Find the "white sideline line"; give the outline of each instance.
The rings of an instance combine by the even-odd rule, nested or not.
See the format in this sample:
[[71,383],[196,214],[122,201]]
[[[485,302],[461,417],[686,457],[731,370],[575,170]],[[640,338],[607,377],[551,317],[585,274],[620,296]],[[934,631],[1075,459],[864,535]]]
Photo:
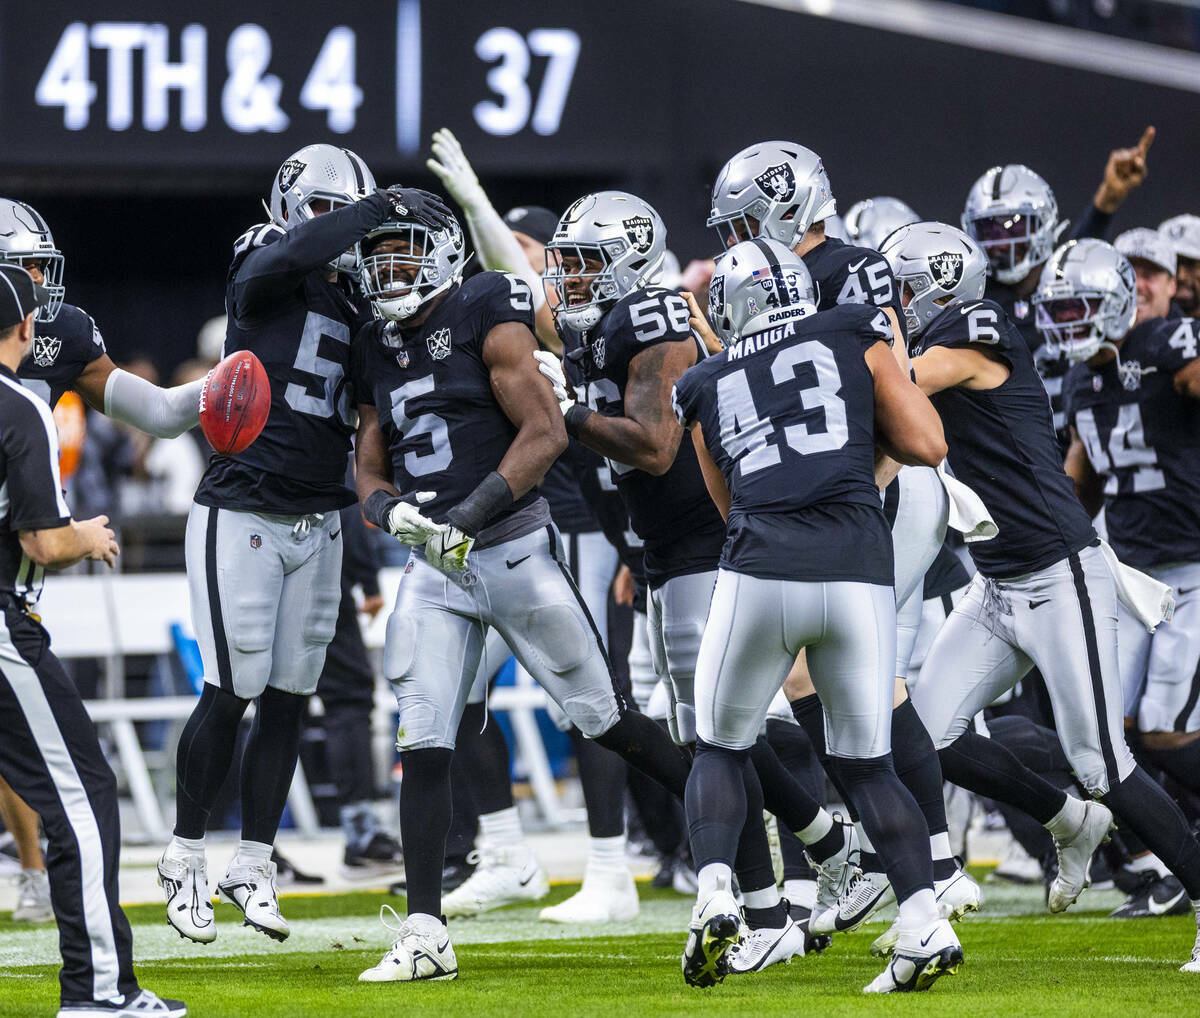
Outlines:
[[1140,41],[1122,39],[1098,33],[930,0],[741,0],[747,2],[812,16],[963,46],[1199,93],[1200,89],[1200,55]]

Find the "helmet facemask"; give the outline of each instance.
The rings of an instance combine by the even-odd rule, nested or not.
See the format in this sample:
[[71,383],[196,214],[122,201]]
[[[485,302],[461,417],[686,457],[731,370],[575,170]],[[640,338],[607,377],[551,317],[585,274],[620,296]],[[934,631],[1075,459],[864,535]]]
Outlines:
[[54,320],[64,301],[65,295],[65,287],[63,282],[65,259],[58,249],[33,251],[10,251],[0,252],[0,259],[7,263],[19,265],[27,271],[31,268],[36,268],[42,275],[41,284],[50,295],[47,304],[35,310],[35,322],[49,322]]
[[1020,281],[1035,267],[1045,261],[1052,249],[1056,231],[1056,223],[1048,219],[1044,212],[1028,208],[964,220],[964,231],[982,247],[988,259],[991,274],[1000,282],[1007,285]]
[[555,239],[546,249],[546,278],[552,282],[555,297],[550,306],[553,314],[575,331],[586,332],[598,323],[612,304],[620,299],[621,293],[613,271],[613,262],[602,246],[582,245]]
[[1088,360],[1107,342],[1102,323],[1104,296],[1098,293],[1073,292],[1064,296],[1035,296],[1036,326],[1044,338],[1047,353],[1056,356],[1064,355],[1071,360]]
[[[357,268],[361,289],[380,315],[392,321],[402,322],[413,317],[428,301],[459,281],[465,264],[461,231],[457,228],[435,231],[415,222],[384,223],[360,242]],[[385,244],[389,250],[379,251]]]

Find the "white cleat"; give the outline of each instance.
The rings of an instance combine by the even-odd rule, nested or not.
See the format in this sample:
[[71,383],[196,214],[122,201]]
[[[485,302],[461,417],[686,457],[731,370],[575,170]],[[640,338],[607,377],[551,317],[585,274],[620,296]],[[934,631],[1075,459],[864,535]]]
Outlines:
[[928,989],[940,976],[957,972],[963,961],[963,952],[949,921],[939,918],[915,933],[901,934],[896,944],[892,957],[884,971],[863,989],[864,993],[916,992]]
[[825,861],[819,863],[813,860],[813,865],[817,872],[816,904],[812,910],[814,917],[835,907],[839,898],[846,890],[852,879],[860,870],[857,861],[859,854],[859,842],[854,826],[843,821],[839,814],[834,814],[834,821],[842,826],[844,838],[843,848]]
[[[958,922],[969,913],[978,911],[981,903],[981,892],[977,883],[960,868],[952,877],[942,881],[936,881],[934,887],[936,902],[941,917],[952,922]],[[897,917],[887,931],[875,940],[870,947],[870,954],[877,957],[886,957],[890,956],[899,937],[899,918]]]
[[851,932],[866,922],[879,910],[895,902],[895,895],[885,873],[859,871],[852,877],[849,884],[834,906],[823,912],[814,914],[810,926],[811,932],[820,933]]
[[480,851],[478,864],[474,872],[458,887],[443,898],[442,906],[445,917],[471,917],[502,906],[523,902],[535,901],[549,894],[549,885],[545,874],[531,850],[524,844],[510,846],[485,848]]
[[682,970],[686,984],[698,987],[710,987],[724,980],[729,971],[728,954],[733,946],[738,942],[741,923],[740,909],[729,890],[717,889],[703,904],[698,901],[693,909],[686,946],[682,959]]
[[[396,935],[394,943],[377,965],[360,973],[358,981],[369,982],[415,981],[423,980],[450,980],[458,977],[458,966],[446,926],[441,922],[425,916],[423,922],[411,918],[401,921],[390,905],[382,905],[379,919],[387,929]],[[397,922],[390,922],[384,915],[388,911]]]
[[1200,973],[1200,903],[1193,901],[1192,904],[1196,910],[1198,926],[1196,940],[1191,955],[1190,960],[1180,967],[1180,971],[1188,973]]
[[23,869],[17,877],[17,902],[12,914],[12,920],[37,923],[50,921],[55,918],[50,897],[50,889],[47,873],[43,870]]
[[168,923],[183,937],[199,943],[211,943],[217,934],[204,857],[195,856],[180,860],[164,853],[157,864],[158,884],[164,889]]
[[538,918],[543,921],[565,924],[632,921],[638,916],[640,909],[638,893],[632,874],[625,866],[615,870],[599,870],[588,867],[585,872],[580,890],[560,903],[542,909]]
[[727,956],[728,971],[734,975],[761,971],[776,963],[788,963],[794,957],[803,957],[805,952],[805,939],[803,929],[789,917],[782,928],[762,928],[744,931],[741,941],[730,949]]
[[62,1002],[57,1018],[100,1018],[105,1015],[114,1018],[183,1018],[189,1013],[183,1001],[160,998],[147,989],[140,989],[137,994],[130,996],[126,995],[101,1001]]
[[217,886],[219,896],[243,912],[244,924],[277,941],[285,941],[290,934],[290,926],[280,912],[276,882],[276,863],[270,862],[264,865],[238,863],[235,857],[224,877]]
[[1096,848],[1106,839],[1113,824],[1112,812],[1101,803],[1089,801],[1084,803],[1085,809],[1084,819],[1078,830],[1070,837],[1061,841],[1055,839],[1059,870],[1049,890],[1047,901],[1050,912],[1056,913],[1064,911],[1073,904],[1090,881],[1088,874],[1091,858]]

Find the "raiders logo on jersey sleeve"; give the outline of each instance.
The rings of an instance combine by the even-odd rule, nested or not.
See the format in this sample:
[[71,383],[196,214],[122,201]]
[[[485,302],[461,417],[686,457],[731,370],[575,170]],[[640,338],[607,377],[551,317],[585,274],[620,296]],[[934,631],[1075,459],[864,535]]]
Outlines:
[[786,201],[791,199],[795,191],[796,183],[793,170],[790,164],[782,163],[770,167],[762,173],[755,177],[755,183],[766,197],[775,201]]

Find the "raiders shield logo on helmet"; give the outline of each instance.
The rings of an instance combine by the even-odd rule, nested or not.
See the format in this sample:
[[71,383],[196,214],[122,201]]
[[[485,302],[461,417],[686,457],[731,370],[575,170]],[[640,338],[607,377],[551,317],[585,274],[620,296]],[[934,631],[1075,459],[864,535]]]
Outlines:
[[725,284],[724,275],[713,275],[710,282],[709,291],[709,308],[710,314],[714,319],[723,315],[725,304]]
[[285,194],[289,191],[306,168],[307,164],[297,159],[289,159],[280,167],[278,187],[281,194]]
[[782,163],[770,167],[762,173],[755,177],[755,183],[766,197],[775,201],[786,201],[791,199],[794,194],[796,185],[794,173],[790,164]]
[[636,216],[622,221],[626,234],[630,242],[639,253],[644,254],[649,251],[653,243],[653,221],[647,216]]
[[62,343],[60,339],[51,337],[35,336],[33,344],[33,359],[36,366],[45,368],[53,365],[60,351]]
[[431,357],[435,360],[444,359],[450,355],[452,347],[451,333],[447,327],[438,330],[427,337],[426,344]]
[[936,284],[946,290],[951,290],[961,281],[964,267],[964,254],[957,252],[944,252],[930,257],[928,261],[930,269]]

